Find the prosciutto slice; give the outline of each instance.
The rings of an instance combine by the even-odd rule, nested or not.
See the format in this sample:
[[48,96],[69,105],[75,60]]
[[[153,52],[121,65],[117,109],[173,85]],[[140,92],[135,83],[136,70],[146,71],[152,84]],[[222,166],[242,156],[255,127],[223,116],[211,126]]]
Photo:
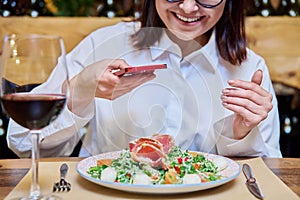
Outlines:
[[161,134],[156,134],[151,137],[146,137],[140,138],[129,143],[129,151],[130,149],[132,159],[137,162],[143,162],[149,164],[151,167],[156,168],[161,168],[165,165],[163,165],[163,160],[170,151],[174,146],[175,144],[174,139],[170,136],[166,134],[160,135]]
[[159,141],[161,143],[163,147],[163,152],[166,154],[168,154],[175,145],[175,141],[174,141],[173,137],[169,136],[171,135],[163,134],[154,134],[152,137],[152,139]]

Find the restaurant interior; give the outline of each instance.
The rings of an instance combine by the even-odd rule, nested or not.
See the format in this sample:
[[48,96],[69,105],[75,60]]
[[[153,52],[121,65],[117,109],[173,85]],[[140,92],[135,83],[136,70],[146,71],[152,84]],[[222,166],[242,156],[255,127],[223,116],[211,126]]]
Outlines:
[[[267,65],[268,65],[278,100],[278,107],[280,115],[281,129],[280,145],[282,153],[284,157],[300,157],[300,49],[300,9],[299,2],[294,0],[288,1],[275,0],[265,1],[256,0],[252,1],[245,0],[246,29],[248,46],[256,52],[265,58]],[[84,37],[95,29],[113,24],[123,20],[129,20],[140,15],[140,6],[143,0],[86,0],[82,1],[38,0],[34,1],[24,0],[12,0],[8,1],[1,1],[0,10],[2,16],[0,18],[0,42],[2,43],[4,35],[10,33],[30,33],[53,34],[60,35],[63,37],[67,51],[69,51]],[[6,139],[6,130],[9,117],[2,111],[0,114],[0,159],[18,158],[7,146]],[[77,147],[71,156],[77,156],[80,142]]]
[[[128,184],[115,179],[106,182],[101,176],[90,173],[93,169],[98,173],[99,167],[103,171],[111,166],[104,168],[99,163],[108,161],[112,163],[117,160],[116,166],[120,166],[119,157],[123,156],[121,151],[105,153],[88,157],[78,157],[82,143],[80,140],[70,157],[53,157],[39,158],[38,154],[32,153],[32,158],[20,158],[7,147],[6,131],[9,121],[9,117],[1,105],[0,110],[0,199],[19,199],[23,197],[27,199],[105,199],[109,200],[122,199],[180,199],[184,200],[199,199],[244,199],[286,199],[297,200],[300,196],[300,35],[300,0],[242,0],[245,4],[244,10],[246,26],[247,46],[265,59],[277,97],[280,123],[280,148],[284,158],[252,157],[229,157],[200,152],[183,152],[194,158],[202,155],[206,163],[211,162],[210,166],[216,166],[217,171],[215,179],[211,179],[211,174],[207,171],[196,174],[198,178],[204,174],[206,179],[201,179],[200,183],[184,184],[171,184],[166,182],[144,185]],[[58,35],[62,37],[64,42],[66,51],[70,52],[82,39],[96,29],[115,24],[119,22],[132,20],[141,16],[141,6],[144,0],[1,0],[0,5],[0,45],[7,34],[33,33],[45,35]],[[184,158],[175,156],[176,163],[185,164],[191,161]],[[200,169],[207,164],[192,163],[192,167]],[[181,173],[183,164],[173,168]],[[125,177],[130,179],[139,173],[132,175],[126,172]],[[140,168],[145,165],[141,162],[137,162]],[[0,48],[0,60],[2,55],[2,48]],[[143,175],[149,175],[144,170]],[[129,159],[133,160],[130,153]]]

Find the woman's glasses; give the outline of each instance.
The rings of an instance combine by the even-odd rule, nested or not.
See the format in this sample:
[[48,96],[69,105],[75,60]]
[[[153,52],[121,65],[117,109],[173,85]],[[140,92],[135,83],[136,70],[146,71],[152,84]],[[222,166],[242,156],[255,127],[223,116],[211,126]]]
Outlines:
[[[224,1],[222,0],[196,0],[197,3],[201,6],[205,8],[212,8],[216,7],[222,3]],[[184,0],[167,0],[168,2],[173,3],[182,1]]]

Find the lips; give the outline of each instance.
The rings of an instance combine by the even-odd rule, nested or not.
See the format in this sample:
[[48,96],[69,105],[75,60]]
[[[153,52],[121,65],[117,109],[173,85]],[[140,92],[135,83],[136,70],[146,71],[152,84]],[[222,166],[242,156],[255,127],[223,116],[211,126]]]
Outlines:
[[195,17],[187,17],[177,14],[179,13],[174,13],[174,16],[178,19],[186,23],[191,23],[199,21],[203,18],[203,16]]

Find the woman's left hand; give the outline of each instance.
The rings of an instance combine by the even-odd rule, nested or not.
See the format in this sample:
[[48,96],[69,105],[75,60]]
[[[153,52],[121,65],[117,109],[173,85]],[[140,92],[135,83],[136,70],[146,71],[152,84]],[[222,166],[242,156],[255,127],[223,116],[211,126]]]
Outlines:
[[241,139],[245,137],[251,130],[267,117],[269,112],[272,110],[273,106],[272,102],[273,96],[260,85],[262,81],[262,70],[257,70],[254,74],[251,81],[252,82],[240,80],[229,80],[228,83],[233,88],[227,88],[223,89],[222,100],[224,107],[234,112],[233,127],[234,139]]

